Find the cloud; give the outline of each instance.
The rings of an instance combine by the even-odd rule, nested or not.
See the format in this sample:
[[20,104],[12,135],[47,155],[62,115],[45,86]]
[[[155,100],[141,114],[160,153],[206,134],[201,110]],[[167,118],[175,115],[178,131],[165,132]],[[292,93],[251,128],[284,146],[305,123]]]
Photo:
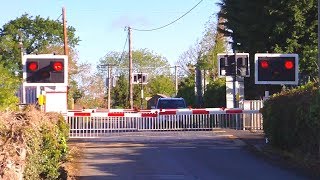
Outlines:
[[114,19],[111,25],[112,30],[113,29],[124,28],[126,26],[141,27],[145,27],[150,26],[151,23],[150,22],[147,18],[142,16],[136,17],[125,15],[123,15],[119,17],[115,19]]

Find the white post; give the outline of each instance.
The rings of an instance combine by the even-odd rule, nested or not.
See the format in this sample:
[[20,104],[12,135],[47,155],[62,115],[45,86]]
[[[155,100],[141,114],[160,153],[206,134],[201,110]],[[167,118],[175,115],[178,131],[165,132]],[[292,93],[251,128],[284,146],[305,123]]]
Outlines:
[[263,100],[265,100],[269,99],[269,91],[265,91],[265,95]]

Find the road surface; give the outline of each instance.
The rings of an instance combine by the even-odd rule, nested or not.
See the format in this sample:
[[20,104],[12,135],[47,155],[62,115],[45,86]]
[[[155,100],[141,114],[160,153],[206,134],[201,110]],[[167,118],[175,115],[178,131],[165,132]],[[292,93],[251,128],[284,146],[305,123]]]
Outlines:
[[93,179],[150,180],[202,180],[255,179],[278,180],[288,179],[292,180],[299,179],[309,179],[291,170],[281,167],[277,167],[277,165],[254,155],[245,148],[245,144],[231,135],[217,131],[192,131],[188,132],[147,132],[120,134],[110,137],[78,143],[84,148],[84,154],[81,160],[81,169],[78,174],[81,180]]

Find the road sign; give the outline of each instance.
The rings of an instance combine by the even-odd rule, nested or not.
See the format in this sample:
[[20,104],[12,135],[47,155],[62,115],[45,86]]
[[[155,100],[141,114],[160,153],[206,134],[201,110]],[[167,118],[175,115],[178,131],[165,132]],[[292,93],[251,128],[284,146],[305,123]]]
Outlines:
[[68,56],[64,55],[42,54],[40,55],[24,55],[22,59],[23,71],[23,77],[24,83],[23,81],[24,86],[67,86],[68,82]]
[[[219,53],[218,55],[217,53],[218,60],[219,76],[236,76],[234,75],[245,77],[250,77],[250,68],[249,57],[249,53]],[[235,63],[235,58],[237,59],[236,62],[238,63]],[[237,68],[237,73],[236,71]]]
[[259,54],[255,54],[255,84],[262,84],[287,85],[285,84],[297,85],[298,83],[298,65],[299,67],[298,60],[299,62],[298,54],[277,54],[261,53],[257,53]]
[[147,84],[147,80],[148,76],[147,73],[133,73],[133,84]]

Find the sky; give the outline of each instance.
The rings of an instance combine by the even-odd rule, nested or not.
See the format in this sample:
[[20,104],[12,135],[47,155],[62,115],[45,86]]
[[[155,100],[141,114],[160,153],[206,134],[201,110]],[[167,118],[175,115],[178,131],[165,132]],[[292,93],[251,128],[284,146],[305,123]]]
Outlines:
[[[62,7],[66,8],[66,17],[68,26],[73,26],[76,30],[76,34],[81,40],[79,44],[76,48],[77,49],[80,62],[87,62],[97,66],[99,59],[105,56],[108,52],[113,51],[122,52],[124,48],[128,51],[128,43],[124,47],[128,32],[124,30],[127,26],[138,29],[151,29],[160,27],[174,21],[197,4],[201,0],[99,0],[9,0],[0,0],[1,4],[0,9],[1,14],[0,19],[0,27],[12,20],[17,18],[26,13],[32,16],[39,15],[44,18],[49,18],[53,20],[59,19],[62,20]],[[153,31],[132,31],[132,46],[133,50],[137,50],[146,48],[156,54],[167,58],[170,64],[174,65],[182,53],[186,51],[198,41],[203,35],[206,23],[211,19],[216,22],[216,15],[219,10],[218,0],[203,0],[198,6],[185,16],[171,25],[159,30]]]

